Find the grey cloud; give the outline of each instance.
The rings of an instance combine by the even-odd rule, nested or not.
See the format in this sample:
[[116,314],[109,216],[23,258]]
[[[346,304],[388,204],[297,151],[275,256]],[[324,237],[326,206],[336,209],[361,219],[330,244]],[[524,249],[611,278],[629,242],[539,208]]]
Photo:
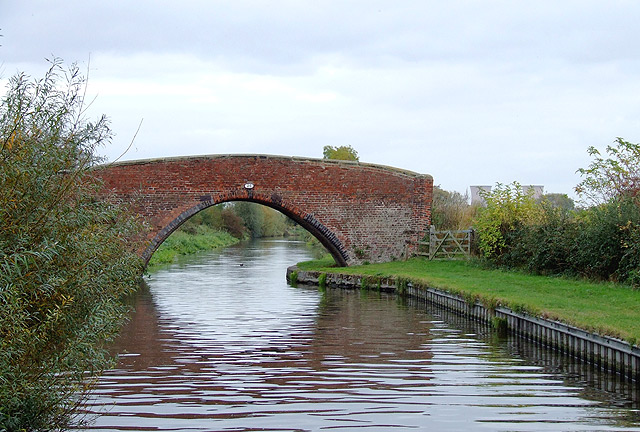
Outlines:
[[5,35],[0,56],[11,62],[41,61],[42,57],[54,53],[71,61],[84,59],[92,52],[116,52],[128,54],[144,52],[189,52],[202,58],[223,60],[233,67],[268,68],[302,66],[316,56],[338,54],[364,64],[377,64],[394,59],[410,62],[453,60],[536,62],[543,58],[561,58],[579,61],[607,61],[638,57],[636,20],[640,6],[626,2],[564,1],[515,2],[499,1],[478,2],[458,1],[436,2],[334,1],[312,2],[282,1],[153,1],[147,0],[102,2],[92,1],[69,1],[50,1],[8,2],[3,7],[2,29]]
[[[550,174],[566,193],[575,184],[576,154],[583,158],[587,145],[605,145],[618,135],[637,142],[640,57],[638,44],[640,3],[630,1],[562,0],[515,1],[339,0],[308,1],[292,0],[168,1],[164,0],[60,1],[39,0],[19,1],[0,0],[0,59],[5,75],[18,66],[42,64],[52,53],[69,61],[86,61],[91,53],[96,86],[102,85],[98,108],[112,116],[124,149],[142,117],[146,119],[130,158],[217,152],[267,152],[319,156],[323,145],[353,145],[364,160],[432,173],[443,186],[462,190],[467,184],[500,181],[545,182],[543,168],[554,165]],[[301,101],[308,94],[329,94],[336,99],[325,103]],[[531,148],[553,160],[553,164],[531,161]],[[197,90],[184,90],[180,84],[192,84]],[[218,84],[232,76],[232,85]],[[149,83],[149,90],[134,93]],[[513,178],[526,172],[529,178]]]

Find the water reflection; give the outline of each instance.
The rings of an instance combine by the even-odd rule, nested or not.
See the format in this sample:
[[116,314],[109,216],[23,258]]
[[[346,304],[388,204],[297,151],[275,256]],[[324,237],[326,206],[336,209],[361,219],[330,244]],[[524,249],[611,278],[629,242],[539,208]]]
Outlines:
[[313,288],[287,286],[284,280],[285,266],[308,257],[302,244],[274,240],[211,253],[154,274],[136,300],[136,313],[114,349],[124,354],[118,368],[103,376],[91,409],[102,414],[93,428],[103,430],[219,430],[470,430],[639,430],[637,389],[630,385],[613,394],[608,385],[616,379],[593,371],[589,376],[577,362],[519,340],[496,340],[486,327],[417,302],[404,303],[390,296],[371,292],[329,290],[324,294]]

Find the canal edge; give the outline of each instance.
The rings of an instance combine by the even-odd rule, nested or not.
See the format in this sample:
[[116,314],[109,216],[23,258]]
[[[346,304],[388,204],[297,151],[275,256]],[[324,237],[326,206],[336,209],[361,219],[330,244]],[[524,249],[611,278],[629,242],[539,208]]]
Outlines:
[[640,376],[640,348],[633,346],[627,342],[619,339],[594,333],[565,323],[513,310],[504,306],[487,307],[474,297],[470,299],[442,290],[415,284],[411,280],[395,277],[377,277],[329,272],[302,270],[296,266],[287,267],[286,277],[288,282],[310,285],[349,289],[368,289],[394,293],[424,300],[460,314],[492,325],[500,331],[507,331],[535,342],[561,351],[606,370],[615,371],[636,382]]

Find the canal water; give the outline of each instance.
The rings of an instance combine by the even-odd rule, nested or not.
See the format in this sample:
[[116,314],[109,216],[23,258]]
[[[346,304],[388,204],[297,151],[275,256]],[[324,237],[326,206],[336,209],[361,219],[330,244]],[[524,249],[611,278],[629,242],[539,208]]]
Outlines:
[[422,430],[445,431],[611,431],[640,429],[638,390],[634,384],[539,346],[516,339],[498,337],[485,326],[433,307],[374,292],[292,287],[285,282],[286,267],[311,256],[303,243],[281,240],[270,240],[244,244],[192,257],[150,275],[135,300],[136,310],[114,349],[121,354],[119,365],[101,378],[88,406],[93,423],[87,430],[114,431],[411,431]]

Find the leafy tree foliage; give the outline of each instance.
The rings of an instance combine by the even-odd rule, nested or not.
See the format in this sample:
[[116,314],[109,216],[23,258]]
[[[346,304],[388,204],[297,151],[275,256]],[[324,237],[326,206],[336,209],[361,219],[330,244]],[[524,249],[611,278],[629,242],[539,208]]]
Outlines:
[[81,402],[92,381],[111,361],[104,347],[117,333],[127,311],[122,298],[135,289],[141,270],[141,262],[133,251],[132,239],[140,228],[118,205],[95,199],[99,186],[92,178],[90,169],[98,160],[95,152],[97,147],[109,142],[111,135],[106,117],[91,122],[83,118],[83,78],[75,66],[65,70],[56,59],[42,80],[32,81],[21,73],[11,78],[0,109],[0,430],[56,430],[65,428],[75,421],[74,410]]
[[546,203],[552,207],[559,209],[563,211],[571,211],[575,209],[575,201],[566,194],[556,193],[549,193],[542,196],[541,202]]
[[478,232],[478,246],[483,256],[489,259],[494,259],[505,253],[509,246],[507,239],[509,234],[522,226],[532,224],[539,216],[538,208],[532,193],[526,194],[518,183],[515,182],[509,185],[497,184],[493,191],[482,194],[487,206],[478,209],[478,215],[475,221],[475,227]]
[[606,147],[608,158],[603,157],[597,149],[590,147],[587,152],[594,158],[588,168],[577,170],[585,178],[574,188],[580,195],[594,206],[588,210],[587,217],[588,224],[582,235],[581,241],[592,246],[581,251],[580,255],[582,262],[587,263],[595,274],[600,277],[608,276],[640,286],[640,144],[635,144],[618,137],[612,145]]
[[480,251],[489,262],[502,266],[521,268],[537,273],[577,276],[600,280],[612,280],[640,287],[640,200],[637,163],[640,163],[640,150],[637,145],[618,139],[618,147],[608,146],[609,159],[604,159],[593,147],[588,150],[594,159],[589,168],[578,170],[585,177],[576,190],[594,205],[576,210],[566,195],[548,194],[538,203],[533,202],[510,188],[501,187],[487,197],[488,207],[480,211],[476,226],[478,230]]
[[296,225],[295,222],[283,214],[267,206],[259,205],[260,210],[263,214],[262,237],[280,237],[288,234],[289,230]]
[[535,273],[575,276],[598,280],[611,280],[629,283],[636,286],[640,285],[640,213],[636,204],[630,197],[601,205],[569,212],[551,206],[545,202],[540,203],[540,219],[534,223],[517,227],[505,235],[505,242],[508,247],[503,248],[502,253],[491,257],[491,261],[501,266],[523,268]]
[[228,232],[233,236],[239,239],[243,239],[247,234],[247,228],[244,224],[243,219],[231,208],[225,208],[221,213],[223,225],[222,229]]
[[323,159],[347,160],[354,161],[359,161],[359,157],[357,151],[350,146],[341,146],[335,147],[327,145],[323,149]]
[[245,228],[246,227],[251,238],[259,238],[263,236],[262,231],[264,219],[264,215],[260,208],[261,206],[253,203],[240,201],[241,202],[235,202],[233,207],[235,213],[243,220]]
[[588,168],[582,168],[577,171],[585,178],[575,188],[576,192],[590,203],[595,204],[605,203],[617,197],[626,196],[637,197],[640,193],[640,144],[634,144],[626,141],[621,138],[617,138],[613,145],[607,146],[606,151],[609,157],[605,159],[595,147],[589,147],[588,152],[594,159]]
[[432,213],[432,223],[437,229],[444,230],[450,230],[467,229],[471,227],[476,212],[479,206],[469,204],[469,200],[468,196],[455,191],[446,191],[438,186],[434,186],[433,194]]
[[576,245],[575,252],[572,258],[572,265],[577,273],[590,277],[600,279],[611,279],[619,281],[627,281],[636,285],[640,285],[640,244],[638,240],[640,236],[640,208],[635,200],[630,197],[622,197],[606,204],[593,207],[583,211],[578,214],[579,231],[575,241]]
[[181,226],[180,230],[190,234],[196,234],[202,225],[217,231],[226,231],[236,238],[241,239],[248,237],[254,238],[265,237],[281,237],[287,235],[295,223],[278,211],[266,206],[251,202],[231,202],[209,207],[194,215]]
[[557,275],[565,274],[570,275],[576,274],[572,269],[572,260],[575,253],[576,237],[579,232],[580,226],[573,215],[561,208],[556,207],[548,201],[543,200],[539,206],[540,220],[533,224],[527,225],[522,225],[517,229],[508,233],[506,241],[510,246],[504,254],[495,258],[494,262],[504,266],[524,268],[534,273]]
[[215,230],[222,230],[225,225],[223,214],[224,209],[224,205],[216,205],[199,212],[187,220],[179,229],[188,234],[196,234],[201,226],[206,226]]

